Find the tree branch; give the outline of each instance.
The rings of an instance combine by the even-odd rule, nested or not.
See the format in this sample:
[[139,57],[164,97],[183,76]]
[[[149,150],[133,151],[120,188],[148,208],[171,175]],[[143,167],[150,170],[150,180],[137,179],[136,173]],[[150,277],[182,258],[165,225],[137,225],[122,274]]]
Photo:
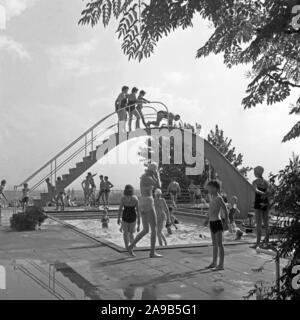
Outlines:
[[275,77],[270,74],[267,74],[268,77],[272,79],[276,82],[280,84],[287,85],[291,86],[292,87],[300,88],[300,85],[295,84],[290,82],[291,81],[285,80],[281,80]]

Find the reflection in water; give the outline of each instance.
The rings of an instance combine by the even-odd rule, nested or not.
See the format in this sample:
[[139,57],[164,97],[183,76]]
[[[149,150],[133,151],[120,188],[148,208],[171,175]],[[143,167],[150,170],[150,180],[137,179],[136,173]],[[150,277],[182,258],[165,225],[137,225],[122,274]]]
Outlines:
[[79,288],[84,291],[85,295],[91,299],[100,300],[101,300],[100,295],[99,297],[98,289],[91,283],[83,277],[66,263],[59,263],[55,264],[56,271],[58,271],[72,282]]
[[128,300],[157,300],[157,289],[155,285],[146,286],[146,287],[135,286],[131,284],[124,288],[123,291],[124,297]]

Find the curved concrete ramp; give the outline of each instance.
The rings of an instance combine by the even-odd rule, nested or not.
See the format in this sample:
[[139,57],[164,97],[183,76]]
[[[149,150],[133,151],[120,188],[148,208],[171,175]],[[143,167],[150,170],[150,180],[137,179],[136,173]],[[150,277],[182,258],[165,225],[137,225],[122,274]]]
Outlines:
[[253,206],[255,193],[253,188],[251,184],[242,176],[236,168],[232,166],[228,160],[213,146],[205,140],[204,147],[204,152],[205,156],[209,161],[218,174],[218,175],[222,182],[222,187],[225,192],[228,196],[230,201],[233,195],[237,196],[239,200],[239,208],[241,212],[240,218],[246,218],[248,213]]
[[[209,142],[194,134],[192,134],[194,138],[192,142],[194,147],[196,142],[199,147],[197,152],[201,151],[198,156],[202,163],[206,157],[217,172],[222,182],[222,187],[226,194],[227,194],[230,201],[234,195],[238,197],[239,201],[238,205],[241,212],[239,218],[246,218],[248,213],[253,205],[255,192],[252,186],[226,158],[213,146]],[[143,136],[153,136],[151,130],[144,129],[140,129],[132,132],[125,132],[121,134],[112,134],[107,139],[98,149],[96,159],[101,159],[104,155],[108,153],[118,145],[128,140]],[[161,129],[160,133],[162,136],[169,137],[169,130]],[[180,148],[183,143],[187,143],[187,140],[180,140]],[[188,132],[185,130],[181,130],[182,134]],[[154,141],[158,139],[154,137]],[[155,159],[156,162],[159,162]]]

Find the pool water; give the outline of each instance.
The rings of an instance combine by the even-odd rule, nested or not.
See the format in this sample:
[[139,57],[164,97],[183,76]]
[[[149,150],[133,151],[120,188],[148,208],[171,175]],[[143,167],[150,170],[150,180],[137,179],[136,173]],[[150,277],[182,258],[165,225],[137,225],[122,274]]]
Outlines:
[[[179,223],[177,226],[177,230],[172,226],[172,235],[168,234],[166,229],[164,228],[163,232],[166,237],[168,245],[189,245],[210,244],[211,240],[209,228],[203,226],[204,219],[201,219],[177,216]],[[120,247],[124,247],[122,232],[120,232],[120,227],[117,223],[117,218],[111,218],[110,220],[108,229],[103,228],[100,219],[80,220],[67,220],[66,222],[88,233],[97,238],[108,241]],[[137,243],[137,247],[149,247],[150,241],[150,234],[148,234]],[[224,242],[230,242],[235,240],[235,234],[230,234],[227,230],[224,234]],[[249,241],[249,236],[244,236],[241,241]]]

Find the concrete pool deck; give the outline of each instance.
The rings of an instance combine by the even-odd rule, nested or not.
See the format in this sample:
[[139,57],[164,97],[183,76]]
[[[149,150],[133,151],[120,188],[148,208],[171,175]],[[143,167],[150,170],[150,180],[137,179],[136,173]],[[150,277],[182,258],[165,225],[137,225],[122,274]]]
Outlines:
[[275,267],[271,257],[258,253],[245,244],[226,246],[225,270],[218,272],[207,271],[203,268],[211,261],[211,247],[198,247],[171,249],[165,249],[161,252],[165,257],[158,259],[150,259],[145,251],[136,252],[136,258],[131,258],[124,252],[119,252],[63,225],[53,222],[43,225],[42,231],[26,232],[19,232],[11,231],[8,225],[9,214],[2,213],[3,219],[0,228],[0,264],[6,268],[6,290],[0,290],[0,300],[13,299],[112,299],[188,300],[193,299],[201,300],[214,299],[242,299],[257,282],[270,283],[275,280]]

